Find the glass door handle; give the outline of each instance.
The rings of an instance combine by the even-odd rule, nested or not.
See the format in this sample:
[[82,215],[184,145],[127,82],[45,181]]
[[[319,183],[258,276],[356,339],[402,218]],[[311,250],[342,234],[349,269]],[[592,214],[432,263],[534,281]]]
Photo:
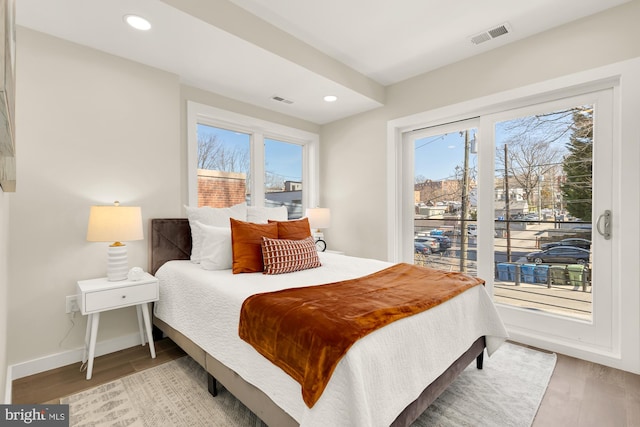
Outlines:
[[[599,216],[596,222],[596,228],[599,234],[600,234],[607,240],[611,239],[611,210],[605,210],[604,213]],[[604,218],[604,229],[601,231],[600,224]]]

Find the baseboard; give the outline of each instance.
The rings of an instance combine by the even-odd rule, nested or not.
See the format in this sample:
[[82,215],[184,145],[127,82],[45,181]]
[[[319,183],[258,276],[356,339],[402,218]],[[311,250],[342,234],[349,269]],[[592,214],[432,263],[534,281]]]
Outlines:
[[5,387],[4,404],[11,404],[12,396],[12,368],[11,366],[7,366],[7,368],[5,380]]
[[[83,347],[42,357],[40,358],[8,366],[7,379],[8,386],[14,380],[28,376],[76,363],[81,362],[83,355]],[[139,345],[141,345],[140,337],[140,333],[134,333],[109,340],[97,342],[95,353],[96,357]]]

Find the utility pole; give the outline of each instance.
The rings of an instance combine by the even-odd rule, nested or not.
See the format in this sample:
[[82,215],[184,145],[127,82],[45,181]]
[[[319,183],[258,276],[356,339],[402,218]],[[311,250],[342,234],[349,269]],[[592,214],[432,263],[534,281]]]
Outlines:
[[506,228],[505,228],[507,243],[506,254],[507,252],[507,262],[511,262],[511,249],[510,226],[510,205],[509,207],[510,199],[509,195],[508,170],[508,148],[506,143],[504,146],[504,166],[505,164],[504,174],[505,203]]
[[466,272],[467,270],[466,262],[467,258],[468,242],[468,230],[467,225],[468,213],[470,208],[469,193],[469,153],[470,147],[469,134],[468,130],[465,130],[464,166],[463,171],[462,200],[461,225],[461,237],[460,260],[460,272]]

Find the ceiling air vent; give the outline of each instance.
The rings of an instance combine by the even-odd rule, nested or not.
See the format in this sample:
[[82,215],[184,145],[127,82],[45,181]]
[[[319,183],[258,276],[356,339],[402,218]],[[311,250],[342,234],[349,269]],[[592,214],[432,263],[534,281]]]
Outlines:
[[480,44],[511,32],[510,24],[506,23],[475,35],[470,38],[471,42],[476,45]]
[[280,102],[287,104],[293,104],[293,101],[279,96],[272,96],[272,98],[271,99],[275,101]]

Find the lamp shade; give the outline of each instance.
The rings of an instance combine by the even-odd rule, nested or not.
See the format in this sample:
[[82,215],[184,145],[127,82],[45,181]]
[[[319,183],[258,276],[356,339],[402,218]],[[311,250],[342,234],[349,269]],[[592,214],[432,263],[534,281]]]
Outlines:
[[331,220],[330,209],[328,208],[307,208],[306,211],[306,215],[309,221],[310,228],[314,229],[318,229],[329,228]]
[[140,240],[144,239],[143,232],[143,227],[140,207],[129,207],[117,206],[91,206],[87,232],[87,241],[98,242],[116,242]]

